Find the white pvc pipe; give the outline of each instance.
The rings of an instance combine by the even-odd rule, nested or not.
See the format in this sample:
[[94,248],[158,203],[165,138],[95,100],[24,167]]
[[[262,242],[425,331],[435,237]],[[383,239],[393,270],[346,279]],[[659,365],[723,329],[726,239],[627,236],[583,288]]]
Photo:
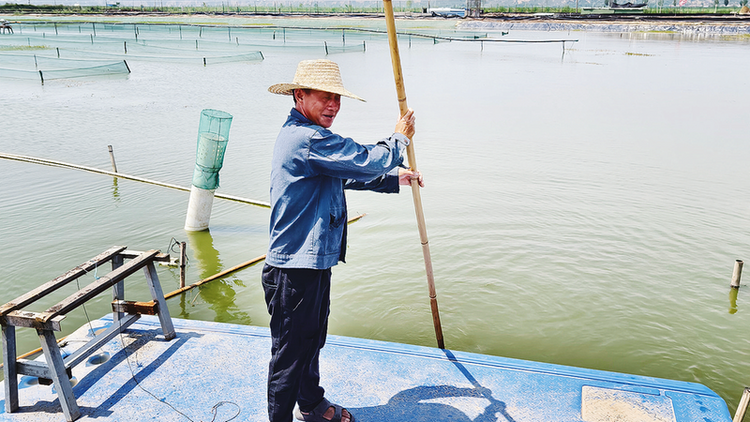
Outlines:
[[184,230],[189,231],[200,231],[208,229],[214,195],[215,190],[206,190],[192,185],[190,196],[186,220]]
[[738,288],[740,287],[740,283],[743,265],[743,261],[739,260],[736,260],[730,285],[734,288]]

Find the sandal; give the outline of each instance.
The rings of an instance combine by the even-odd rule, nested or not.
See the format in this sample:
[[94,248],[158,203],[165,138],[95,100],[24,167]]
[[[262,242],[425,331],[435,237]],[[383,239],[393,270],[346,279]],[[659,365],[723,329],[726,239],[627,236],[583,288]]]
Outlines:
[[[326,399],[324,398],[313,410],[308,413],[302,413],[298,406],[294,411],[297,420],[310,422],[341,422],[342,420],[343,407],[339,405],[331,403]],[[326,412],[330,407],[334,407],[334,416],[330,420],[325,418],[324,416]],[[356,422],[353,414],[347,410],[349,413],[349,422]]]

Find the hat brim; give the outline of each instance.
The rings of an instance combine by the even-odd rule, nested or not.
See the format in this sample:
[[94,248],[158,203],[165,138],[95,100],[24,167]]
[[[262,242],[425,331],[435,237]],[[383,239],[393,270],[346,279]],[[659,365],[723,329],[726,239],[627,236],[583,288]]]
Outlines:
[[275,84],[269,87],[268,91],[275,94],[286,95],[293,95],[293,90],[298,89],[309,89],[329,92],[350,98],[364,102],[366,102],[366,100],[356,95],[345,89],[312,87],[293,83],[281,83],[279,84]]

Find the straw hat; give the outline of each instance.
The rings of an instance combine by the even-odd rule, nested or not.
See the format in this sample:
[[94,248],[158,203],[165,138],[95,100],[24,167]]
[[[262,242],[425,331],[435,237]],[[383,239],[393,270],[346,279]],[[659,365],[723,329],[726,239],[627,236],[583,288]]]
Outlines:
[[268,88],[269,92],[284,95],[292,95],[292,91],[296,89],[310,89],[334,93],[365,102],[364,99],[346,90],[343,86],[339,68],[337,64],[329,60],[320,59],[318,60],[305,60],[300,62],[298,66],[292,83],[284,83],[272,85]]

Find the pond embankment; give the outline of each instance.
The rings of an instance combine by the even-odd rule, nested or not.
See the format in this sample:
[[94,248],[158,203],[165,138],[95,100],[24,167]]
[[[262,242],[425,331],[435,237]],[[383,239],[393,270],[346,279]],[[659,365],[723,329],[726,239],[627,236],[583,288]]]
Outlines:
[[460,20],[457,25],[459,29],[474,30],[501,30],[571,31],[630,33],[634,32],[669,33],[691,35],[705,35],[750,36],[750,15],[712,15],[708,14],[694,15],[637,14],[617,15],[544,14],[490,14],[480,18]]
[[[657,14],[653,13],[633,14],[529,13],[486,13],[477,18],[449,18],[435,17],[426,13],[397,13],[397,20],[401,22],[431,21],[438,26],[452,26],[459,30],[500,31],[519,30],[542,31],[572,31],[626,33],[661,33],[700,36],[750,36],[750,15],[737,13],[727,14]],[[264,25],[279,25],[279,21],[299,21],[293,25],[314,26],[327,26],[326,21],[336,20],[338,26],[342,21],[365,21],[382,20],[384,15],[377,13],[231,13],[194,13],[186,14],[161,12],[112,11],[101,14],[59,14],[30,13],[6,15],[6,19],[22,21],[36,18],[41,20],[58,19],[88,21],[104,21],[127,23],[143,22],[178,23],[183,21],[193,23],[202,18],[213,23],[226,20],[223,24],[243,26],[243,21],[264,21]]]

